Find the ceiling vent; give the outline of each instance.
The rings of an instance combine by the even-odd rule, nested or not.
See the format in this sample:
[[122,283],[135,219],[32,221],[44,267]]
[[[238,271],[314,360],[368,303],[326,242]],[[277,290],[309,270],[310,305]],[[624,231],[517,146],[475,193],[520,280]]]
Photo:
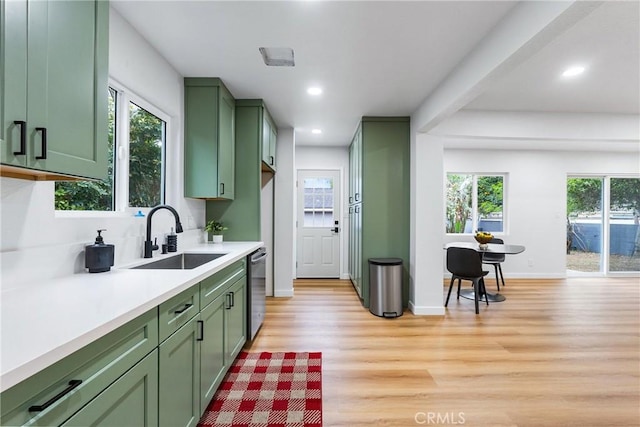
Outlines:
[[294,53],[293,49],[289,48],[276,48],[260,47],[259,50],[261,54],[265,64],[268,66],[291,67],[295,66],[294,57]]

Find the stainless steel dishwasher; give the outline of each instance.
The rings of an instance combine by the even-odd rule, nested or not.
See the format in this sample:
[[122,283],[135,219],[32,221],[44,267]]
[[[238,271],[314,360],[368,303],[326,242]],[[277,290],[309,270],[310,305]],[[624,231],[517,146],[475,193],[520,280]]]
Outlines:
[[247,326],[247,340],[252,341],[263,322],[265,313],[266,273],[267,250],[264,246],[251,254],[247,257],[248,273],[248,282],[250,289],[248,293]]

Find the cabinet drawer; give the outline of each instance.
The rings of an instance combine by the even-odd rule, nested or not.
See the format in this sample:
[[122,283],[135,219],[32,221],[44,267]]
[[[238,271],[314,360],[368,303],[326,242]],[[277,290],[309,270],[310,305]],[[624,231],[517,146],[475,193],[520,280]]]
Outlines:
[[246,276],[246,260],[243,258],[209,277],[201,282],[200,289],[200,297],[201,307],[204,308],[221,294],[222,294],[227,287],[232,284],[245,274]]
[[64,423],[62,427],[83,426],[117,426],[158,427],[158,351],[156,349],[102,392],[88,404]]
[[159,307],[159,341],[162,342],[174,332],[184,325],[195,315],[200,311],[199,296],[199,285],[195,285],[163,303]]
[[[1,398],[3,412],[0,421],[1,426],[20,426],[26,424],[36,426],[46,426],[59,425],[84,406],[144,357],[158,346],[158,328],[157,313],[154,309],[81,349],[69,356],[2,393]],[[75,381],[80,381],[74,388]],[[34,408],[41,405],[45,408]]]

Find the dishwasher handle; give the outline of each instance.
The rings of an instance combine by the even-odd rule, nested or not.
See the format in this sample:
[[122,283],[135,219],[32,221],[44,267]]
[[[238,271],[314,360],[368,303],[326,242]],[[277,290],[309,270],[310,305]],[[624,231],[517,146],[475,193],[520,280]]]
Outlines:
[[251,264],[256,264],[262,261],[268,255],[266,251],[262,252],[258,252],[254,253],[251,257]]

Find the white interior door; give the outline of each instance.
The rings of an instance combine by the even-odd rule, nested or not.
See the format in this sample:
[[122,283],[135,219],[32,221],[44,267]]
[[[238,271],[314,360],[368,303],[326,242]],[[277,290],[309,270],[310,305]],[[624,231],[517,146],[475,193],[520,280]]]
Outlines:
[[299,170],[297,181],[297,262],[296,277],[301,278],[340,278],[340,237],[339,233],[342,227],[340,223],[340,172],[336,170]]

